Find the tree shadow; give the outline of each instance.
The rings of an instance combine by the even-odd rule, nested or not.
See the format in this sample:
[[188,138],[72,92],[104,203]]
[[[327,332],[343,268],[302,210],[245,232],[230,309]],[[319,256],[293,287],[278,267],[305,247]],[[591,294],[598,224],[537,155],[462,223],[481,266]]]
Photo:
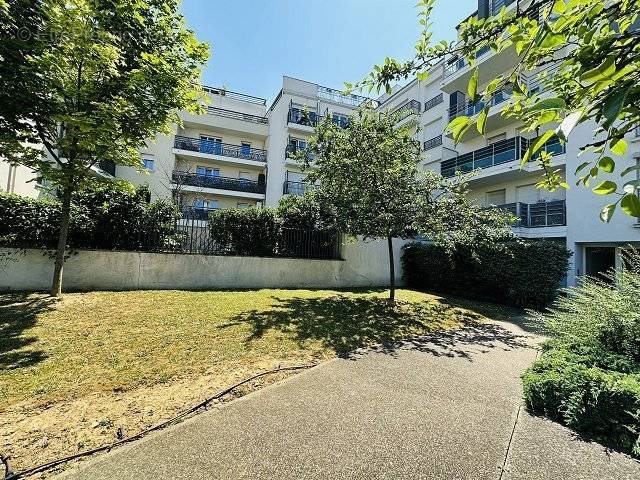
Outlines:
[[[354,357],[361,353],[362,348],[369,348],[389,354],[409,348],[437,355],[458,356],[471,359],[472,350],[495,348],[513,348],[525,346],[524,338],[513,333],[495,324],[483,323],[485,315],[441,301],[425,302],[400,302],[395,306],[391,306],[382,298],[371,296],[354,297],[339,294],[335,296],[322,298],[273,298],[278,304],[269,310],[253,310],[237,315],[230,323],[219,328],[245,323],[251,326],[252,332],[246,341],[251,342],[274,330],[292,335],[300,345],[310,341],[319,341],[342,357]],[[462,329],[450,330],[445,328],[461,325]]]
[[35,350],[23,350],[36,341],[36,337],[24,336],[23,332],[29,330],[36,323],[38,314],[53,308],[57,300],[47,297],[26,293],[0,294],[0,369],[7,370],[27,367],[43,361],[46,357],[44,352]]

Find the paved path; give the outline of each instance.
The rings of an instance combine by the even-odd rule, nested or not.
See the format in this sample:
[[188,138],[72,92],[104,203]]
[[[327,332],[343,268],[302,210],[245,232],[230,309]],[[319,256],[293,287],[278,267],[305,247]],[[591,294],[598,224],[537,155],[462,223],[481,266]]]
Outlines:
[[521,407],[520,375],[537,353],[531,346],[537,339],[513,325],[496,323],[363,353],[351,359],[338,359],[227,404],[219,411],[205,413],[186,422],[75,467],[64,478],[83,479],[347,479],[421,479],[500,480],[523,479],[640,480],[640,464],[625,455],[606,452],[603,447],[576,439],[571,432],[549,421],[529,416]]

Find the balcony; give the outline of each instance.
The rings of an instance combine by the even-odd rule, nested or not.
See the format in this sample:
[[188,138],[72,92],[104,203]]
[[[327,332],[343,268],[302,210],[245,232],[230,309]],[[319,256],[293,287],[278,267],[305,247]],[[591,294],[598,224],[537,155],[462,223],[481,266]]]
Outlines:
[[438,136],[424,142],[423,146],[423,150],[426,151],[436,148],[442,145],[443,143],[443,139],[442,135],[438,135]]
[[323,117],[312,111],[307,111],[297,108],[293,107],[289,109],[287,119],[288,123],[312,127],[316,127]]
[[[517,160],[521,160],[528,147],[535,139],[529,139],[519,136],[512,138],[500,141],[486,147],[464,154],[452,159],[441,162],[441,175],[444,177],[452,177],[458,172],[466,173],[471,172],[477,169],[483,169]],[[553,155],[559,155],[565,153],[565,146],[559,142],[558,138],[552,138],[547,142],[532,160],[539,158],[541,152],[545,151]]]
[[495,207],[506,211],[518,218],[513,227],[535,228],[559,226],[566,226],[566,200],[554,200],[556,201],[540,202],[533,204],[528,204],[520,202],[501,205]]
[[399,122],[414,114],[419,114],[421,110],[421,104],[416,100],[409,100],[389,113],[392,115],[399,114],[398,121]]
[[457,104],[451,105],[449,109],[449,119],[450,121],[462,115],[471,116],[478,114],[486,107],[492,107],[503,103],[511,97],[511,93],[503,90],[493,94],[491,99],[487,102],[482,102],[482,101],[474,103],[467,101]]
[[247,146],[235,145],[201,139],[180,136],[176,136],[174,142],[174,148],[176,149],[213,155],[218,155],[232,158],[248,160],[266,163],[267,158],[267,154],[266,150],[251,148]]
[[202,86],[203,90],[213,95],[217,95],[222,97],[258,105],[265,106],[266,104],[266,99],[236,92],[231,91],[221,88],[212,87],[206,86]]
[[217,208],[200,208],[185,206],[181,207],[181,218],[187,220],[198,220],[205,221],[209,219],[209,213],[218,210]]
[[252,123],[261,124],[268,124],[268,118],[266,117],[250,114],[239,112],[232,110],[223,109],[209,106],[207,109],[207,114],[213,115],[239,120]]
[[334,102],[343,104],[354,107],[357,107],[364,103],[369,102],[377,103],[375,100],[362,96],[354,94],[346,94],[338,90],[327,87],[319,86],[317,88],[317,97]]
[[172,176],[173,182],[180,185],[206,188],[239,192],[243,192],[253,194],[265,194],[266,189],[266,185],[264,181],[257,181],[245,179],[225,177],[210,175],[202,175],[174,170]]
[[442,92],[426,102],[425,103],[424,107],[423,112],[425,112],[431,109],[440,104],[444,101]]
[[303,195],[308,187],[304,182],[294,181],[288,181],[284,181],[283,194],[298,195]]

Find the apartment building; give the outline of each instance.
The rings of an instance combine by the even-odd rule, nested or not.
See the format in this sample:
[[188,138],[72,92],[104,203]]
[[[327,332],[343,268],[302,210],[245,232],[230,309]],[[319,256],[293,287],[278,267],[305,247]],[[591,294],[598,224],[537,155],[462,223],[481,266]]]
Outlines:
[[[482,103],[473,104],[466,97],[467,85],[474,69],[462,58],[451,57],[434,66],[425,81],[414,80],[374,100],[358,95],[345,95],[338,90],[285,76],[281,89],[269,107],[264,99],[219,88],[204,87],[210,101],[203,115],[182,114],[182,126],[175,126],[170,135],[159,135],[140,151],[145,171],[102,163],[95,169],[97,174],[127,179],[136,184],[149,184],[153,198],[175,198],[183,208],[183,216],[205,220],[212,209],[276,205],[282,196],[302,194],[306,188],[305,177],[293,155],[306,147],[315,127],[323,117],[329,116],[336,125],[346,126],[353,111],[365,102],[384,111],[403,111],[401,122],[416,119],[420,127],[416,135],[423,148],[422,167],[440,172],[444,177],[454,177],[457,172],[470,173],[469,183],[473,200],[481,205],[501,207],[511,212],[519,219],[513,230],[521,237],[554,239],[567,245],[574,253],[566,282],[572,286],[580,275],[597,273],[621,264],[621,250],[630,244],[640,244],[640,231],[637,220],[618,213],[608,225],[599,220],[599,212],[607,199],[575,185],[578,149],[592,138],[595,125],[584,125],[574,131],[566,146],[552,139],[543,148],[553,155],[553,166],[561,171],[572,188],[551,192],[535,188],[543,174],[534,160],[521,169],[520,160],[535,135],[524,131],[521,124],[501,114],[512,94],[507,90],[498,92],[491,98],[485,136],[471,128],[460,144],[455,145],[445,129],[449,121],[460,115],[473,115],[486,106]],[[517,59],[511,48],[499,53],[483,49],[477,52],[480,90],[496,75],[515,67]],[[516,0],[478,0],[478,9],[473,15],[486,16],[495,14],[503,7],[515,9]],[[622,168],[640,161],[640,134],[629,139],[630,151],[617,165]],[[530,91],[539,91],[543,96],[542,72],[527,72],[522,79]],[[4,164],[0,163],[0,180],[4,184]],[[24,194],[37,196],[37,191],[27,189]],[[14,180],[12,189],[19,191]]]

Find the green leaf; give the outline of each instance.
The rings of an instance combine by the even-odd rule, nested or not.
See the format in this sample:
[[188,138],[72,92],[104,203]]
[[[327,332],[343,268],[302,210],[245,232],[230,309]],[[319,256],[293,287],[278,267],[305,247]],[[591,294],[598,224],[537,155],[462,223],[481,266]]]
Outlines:
[[477,128],[478,132],[482,135],[484,135],[485,131],[487,118],[489,109],[488,105],[480,113],[477,120]]
[[558,110],[566,108],[566,103],[564,99],[558,97],[554,97],[541,100],[527,110],[529,113],[534,112],[542,110]]
[[622,171],[620,175],[623,176],[625,176],[630,173],[634,171],[640,171],[640,165],[636,165],[627,168]]
[[587,161],[585,162],[584,162],[577,167],[574,173],[577,175],[580,172],[589,165],[590,165],[591,162]]
[[609,204],[602,208],[601,212],[600,213],[600,219],[604,222],[605,222],[609,223],[614,213],[616,208],[616,204]]
[[567,116],[565,118],[560,125],[556,130],[557,135],[562,139],[565,140],[567,139],[572,131],[580,121],[584,113],[584,109],[580,109],[571,113]]
[[623,187],[623,191],[628,194],[636,194],[638,190],[640,187],[640,180],[634,180],[627,182]]
[[469,81],[467,91],[469,97],[472,102],[476,100],[477,94],[478,78],[479,72],[478,68],[476,68],[473,73]]
[[610,77],[615,74],[616,69],[615,64],[615,56],[610,56],[602,62],[602,64],[595,68],[584,73],[580,78],[580,82],[588,86]]
[[616,192],[617,188],[617,184],[615,182],[608,180],[601,182],[598,186],[594,187],[593,192],[599,195],[607,195]]
[[598,167],[603,171],[607,173],[611,173],[614,171],[615,167],[615,161],[610,157],[606,156],[601,159],[598,163]]
[[523,157],[521,164],[523,165],[530,161],[533,156],[540,150],[549,139],[555,135],[555,130],[548,130],[540,136],[536,138],[534,143],[532,143],[528,149]]
[[468,130],[472,123],[470,118],[465,116],[461,116],[456,118],[450,122],[447,128],[453,135],[454,143],[457,144]]
[[623,139],[615,139],[611,141],[610,146],[612,152],[616,155],[621,156],[625,154],[627,150],[627,142]]
[[625,88],[616,90],[608,96],[604,103],[602,111],[606,119],[602,126],[605,130],[609,130],[609,129],[617,119],[624,105],[628,93],[632,85],[627,85]]
[[640,218],[640,200],[636,194],[631,193],[624,196],[621,201],[621,209],[628,215],[633,217]]

